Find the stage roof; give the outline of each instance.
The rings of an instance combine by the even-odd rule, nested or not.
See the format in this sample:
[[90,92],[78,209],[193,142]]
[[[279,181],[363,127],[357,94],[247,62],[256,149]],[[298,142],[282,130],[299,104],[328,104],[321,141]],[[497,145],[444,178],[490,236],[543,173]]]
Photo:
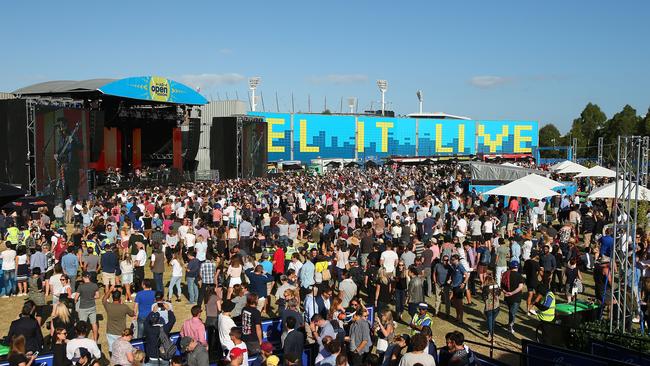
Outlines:
[[47,96],[65,96],[76,97],[80,94],[97,92],[105,95],[156,102],[177,104],[200,105],[209,103],[205,98],[191,87],[167,78],[155,76],[142,76],[119,79],[94,79],[79,81],[67,80],[51,81],[35,84],[15,90],[13,93],[22,96],[36,95]]

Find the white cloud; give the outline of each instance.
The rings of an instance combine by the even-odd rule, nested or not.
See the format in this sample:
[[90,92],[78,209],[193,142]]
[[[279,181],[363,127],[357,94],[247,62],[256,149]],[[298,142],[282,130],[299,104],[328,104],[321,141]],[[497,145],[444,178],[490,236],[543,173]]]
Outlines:
[[485,89],[491,88],[507,84],[513,81],[513,79],[508,77],[492,76],[487,75],[485,76],[474,76],[469,80],[469,84],[475,87]]
[[207,73],[203,74],[190,74],[182,75],[178,80],[195,88],[207,89],[222,85],[229,85],[236,84],[245,80],[244,76],[238,73],[210,74]]
[[368,76],[363,74],[328,74],[330,75],[318,76],[313,76],[307,79],[310,82],[316,84],[321,84],[325,83],[334,84],[345,84],[364,83],[368,81]]

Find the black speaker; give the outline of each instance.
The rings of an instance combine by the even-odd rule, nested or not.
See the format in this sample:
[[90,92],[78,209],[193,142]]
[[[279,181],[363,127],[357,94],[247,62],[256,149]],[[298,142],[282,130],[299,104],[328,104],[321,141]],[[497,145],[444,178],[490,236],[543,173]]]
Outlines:
[[[267,161],[267,126],[261,117],[237,116],[233,117],[214,117],[210,137],[211,170],[219,170],[220,178],[224,179],[241,177],[248,178],[265,176]],[[238,128],[241,135],[241,144],[238,144]],[[239,166],[237,162],[237,154],[239,154]]]
[[240,147],[241,155],[241,176],[244,178],[261,177],[266,176],[268,155],[267,154],[267,125],[260,119],[245,119],[242,124],[242,146]]
[[[184,165],[195,160],[198,152],[201,131],[200,130],[200,118],[191,118],[189,121],[189,127],[188,131],[184,132],[182,136],[183,139],[182,143],[185,150],[184,161]],[[189,171],[194,171],[194,169]]]

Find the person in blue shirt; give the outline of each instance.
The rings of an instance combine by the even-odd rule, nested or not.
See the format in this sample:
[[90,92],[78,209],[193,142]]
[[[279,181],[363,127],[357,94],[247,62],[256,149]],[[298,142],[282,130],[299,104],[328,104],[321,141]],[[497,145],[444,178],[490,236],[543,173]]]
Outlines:
[[145,321],[150,313],[151,313],[152,307],[155,302],[155,291],[152,290],[152,283],[151,279],[144,279],[142,282],[142,290],[137,292],[134,305],[134,311],[137,317],[137,332],[136,337],[142,337],[144,333]]
[[605,257],[610,258],[612,254],[612,250],[614,245],[614,239],[612,236],[612,230],[613,229],[610,228],[606,229],[606,233],[607,234],[600,238],[599,243],[600,243],[599,258],[601,257]]
[[315,277],[314,279],[315,271],[315,266],[312,260],[317,254],[319,250],[313,249],[310,253],[310,259],[306,260],[303,266],[301,267],[299,275],[301,287],[300,288],[301,296],[303,297],[311,292],[311,288],[315,283]]
[[459,255],[455,254],[451,258],[451,271],[452,302],[456,311],[456,321],[463,324],[463,295],[467,286],[467,282],[469,278],[469,274],[460,263]]
[[79,262],[76,254],[75,253],[75,247],[69,247],[67,251],[68,253],[64,255],[61,259],[61,264],[63,271],[70,279],[70,285],[73,292],[75,292],[76,288],[76,279],[79,266]]
[[270,261],[269,260],[269,256],[265,251],[261,256],[261,260],[260,265],[262,266],[265,273],[272,273],[273,265],[274,264]]
[[252,268],[247,269],[245,272],[249,280],[249,290],[250,292],[258,295],[258,308],[260,312],[264,310],[265,307],[259,305],[263,305],[267,297],[268,297],[267,284],[268,283],[273,281],[273,276],[269,273],[264,273],[263,265],[257,265],[254,270],[254,272]]

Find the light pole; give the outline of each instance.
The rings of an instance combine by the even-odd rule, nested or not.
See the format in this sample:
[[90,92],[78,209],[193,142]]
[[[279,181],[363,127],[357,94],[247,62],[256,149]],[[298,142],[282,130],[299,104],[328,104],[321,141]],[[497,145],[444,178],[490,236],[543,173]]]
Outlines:
[[256,99],[255,92],[257,87],[260,83],[262,78],[258,77],[251,77],[253,78],[249,78],[249,87],[251,91],[251,109],[254,113],[256,110]]
[[354,97],[349,97],[348,99],[347,97],[348,106],[350,110],[349,114],[354,114],[354,108],[356,104],[356,98]]
[[417,96],[419,101],[419,114],[422,114],[423,112],[423,94],[421,90],[418,90],[416,93]]
[[385,80],[377,80],[377,85],[381,93],[382,98],[381,103],[381,108],[382,116],[386,115],[385,114],[385,94],[387,90],[387,81]]

